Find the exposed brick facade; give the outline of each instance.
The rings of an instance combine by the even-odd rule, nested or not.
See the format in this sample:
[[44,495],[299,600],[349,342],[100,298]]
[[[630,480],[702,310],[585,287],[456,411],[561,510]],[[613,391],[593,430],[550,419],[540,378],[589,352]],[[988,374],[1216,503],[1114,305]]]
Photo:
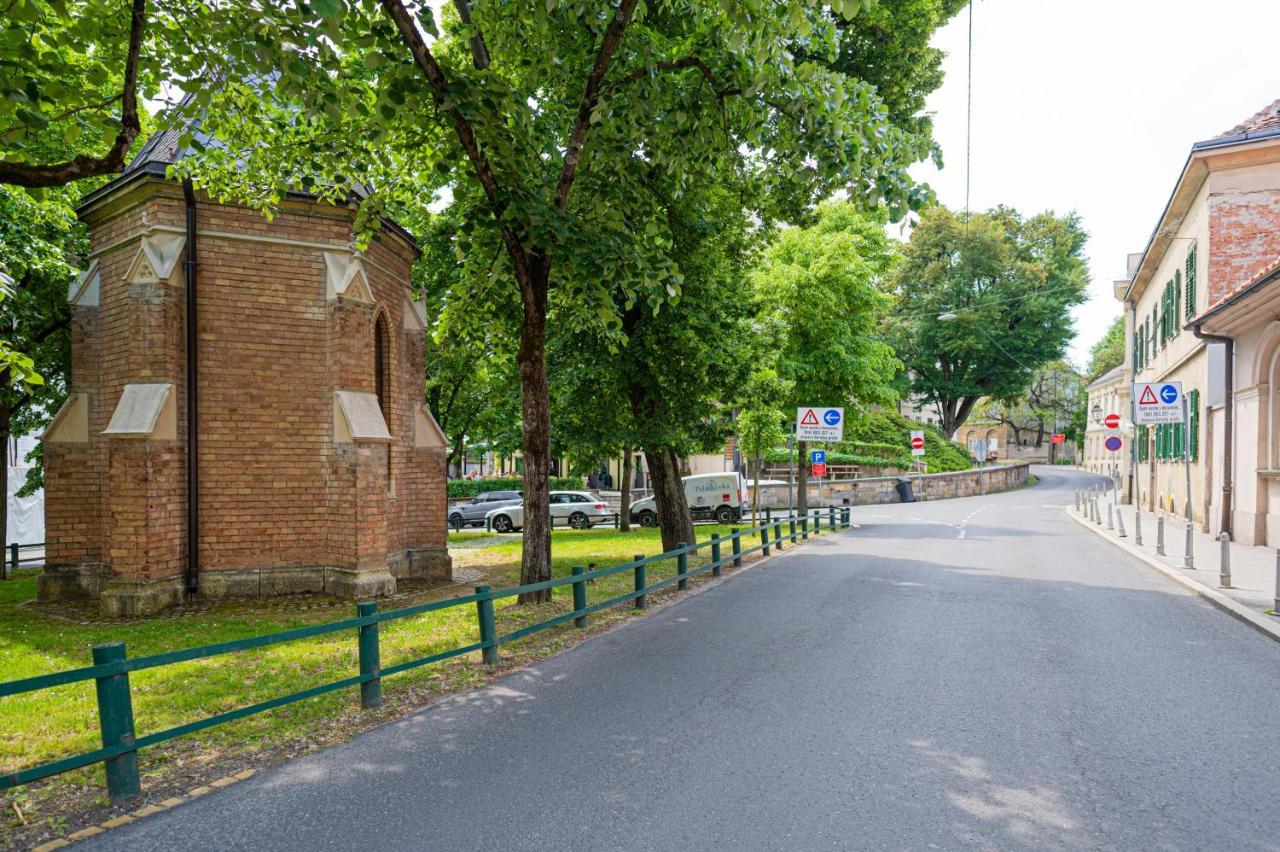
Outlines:
[[[299,200],[288,201],[274,219],[198,196],[199,590],[203,595],[261,595],[322,591],[359,598],[392,592],[398,578],[449,579],[445,533],[445,449],[421,428],[424,332],[409,299],[408,282],[416,249],[396,230],[386,227],[364,253],[352,252],[351,210]],[[82,441],[59,423],[46,438],[48,566],[41,583],[41,597],[100,596],[106,611],[143,614],[181,600],[187,566],[185,287],[185,206],[179,185],[142,175],[84,207],[101,282],[98,304],[74,306],[71,391],[88,402],[88,430]],[[104,435],[127,385],[170,385],[177,429],[168,436],[160,419],[152,432]],[[342,435],[335,391],[376,393],[375,348],[382,351],[383,391],[379,405],[390,436]],[[325,254],[360,272],[358,284],[335,296]],[[162,270],[144,265],[158,256]]]
[[1250,283],[1260,274],[1275,268],[1280,262],[1280,189],[1258,188],[1251,191],[1211,192],[1209,196],[1209,242],[1208,307],[1212,307]]

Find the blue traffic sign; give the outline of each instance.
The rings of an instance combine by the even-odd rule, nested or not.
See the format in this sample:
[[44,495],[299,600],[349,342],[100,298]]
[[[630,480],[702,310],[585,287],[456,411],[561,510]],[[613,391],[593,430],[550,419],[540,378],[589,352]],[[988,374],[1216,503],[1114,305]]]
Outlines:
[[841,420],[841,411],[837,409],[829,409],[823,414],[823,419],[826,425],[834,427],[840,424]]
[[811,452],[811,463],[816,464],[824,464],[826,460],[826,455],[824,450],[815,450]]
[[1110,436],[1105,440],[1104,444],[1107,450],[1114,452],[1120,450],[1122,443],[1121,437],[1116,436]]
[[1179,398],[1178,389],[1175,385],[1165,384],[1159,388],[1159,396],[1161,401],[1166,404],[1173,404],[1177,402]]

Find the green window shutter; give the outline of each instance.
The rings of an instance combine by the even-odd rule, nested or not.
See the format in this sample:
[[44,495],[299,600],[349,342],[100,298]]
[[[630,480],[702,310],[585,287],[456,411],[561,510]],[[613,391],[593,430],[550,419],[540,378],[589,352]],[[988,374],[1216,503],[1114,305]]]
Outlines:
[[1155,459],[1158,461],[1164,459],[1164,437],[1165,435],[1164,424],[1159,424],[1156,426],[1155,439]]
[[1188,252],[1185,265],[1186,269],[1186,286],[1185,315],[1188,320],[1195,316],[1197,307],[1196,298],[1197,272],[1197,246],[1193,244]]
[[1171,313],[1173,330],[1173,333],[1175,337],[1180,333],[1182,325],[1180,319],[1182,315],[1180,309],[1182,302],[1182,271],[1175,271],[1173,300],[1171,305],[1172,309]]
[[1199,397],[1198,389],[1192,389],[1189,394],[1190,416],[1190,455],[1193,461],[1198,459],[1199,437],[1199,424],[1200,420]]
[[1158,322],[1158,309],[1153,305],[1151,319],[1151,355],[1153,359],[1158,355],[1158,336],[1157,332]]

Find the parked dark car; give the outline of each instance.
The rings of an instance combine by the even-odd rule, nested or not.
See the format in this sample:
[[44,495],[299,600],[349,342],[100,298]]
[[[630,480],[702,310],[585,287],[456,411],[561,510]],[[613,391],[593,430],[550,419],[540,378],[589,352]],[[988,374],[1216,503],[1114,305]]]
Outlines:
[[493,491],[480,493],[469,501],[449,508],[448,521],[451,528],[458,529],[468,526],[484,526],[486,513],[493,509],[505,506],[519,505],[523,502],[522,491]]

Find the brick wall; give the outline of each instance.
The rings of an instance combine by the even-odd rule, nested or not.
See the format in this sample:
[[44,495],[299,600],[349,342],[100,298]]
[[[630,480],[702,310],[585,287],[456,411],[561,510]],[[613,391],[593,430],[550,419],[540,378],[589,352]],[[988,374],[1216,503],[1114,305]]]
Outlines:
[[[352,243],[350,210],[289,202],[270,222],[255,211],[201,200],[198,210],[201,576],[267,569],[383,568],[412,549],[445,547],[443,454],[414,449],[414,409],[423,402],[423,333],[403,315],[413,250],[391,235],[370,245],[363,261],[374,305],[326,298],[325,249],[341,251]],[[147,226],[167,235],[186,225],[179,186],[146,180],[93,209],[87,216],[101,271],[101,308],[77,310],[73,326],[72,389],[90,394],[89,444],[51,446],[47,479],[51,561],[107,561],[115,578],[143,581],[181,576],[185,562],[185,285],[180,266],[172,283],[126,285],[124,278]],[[334,390],[375,392],[374,329],[379,316],[385,324],[386,413],[392,444],[339,445],[334,442]],[[103,438],[102,434],[127,383],[172,381],[177,403],[177,440]],[[221,234],[256,235],[267,240],[249,241]]]
[[1257,189],[1253,191],[1236,191],[1211,194],[1209,198],[1210,219],[1209,223],[1208,306],[1213,306],[1247,284],[1266,267],[1273,268],[1280,262],[1280,189]]

